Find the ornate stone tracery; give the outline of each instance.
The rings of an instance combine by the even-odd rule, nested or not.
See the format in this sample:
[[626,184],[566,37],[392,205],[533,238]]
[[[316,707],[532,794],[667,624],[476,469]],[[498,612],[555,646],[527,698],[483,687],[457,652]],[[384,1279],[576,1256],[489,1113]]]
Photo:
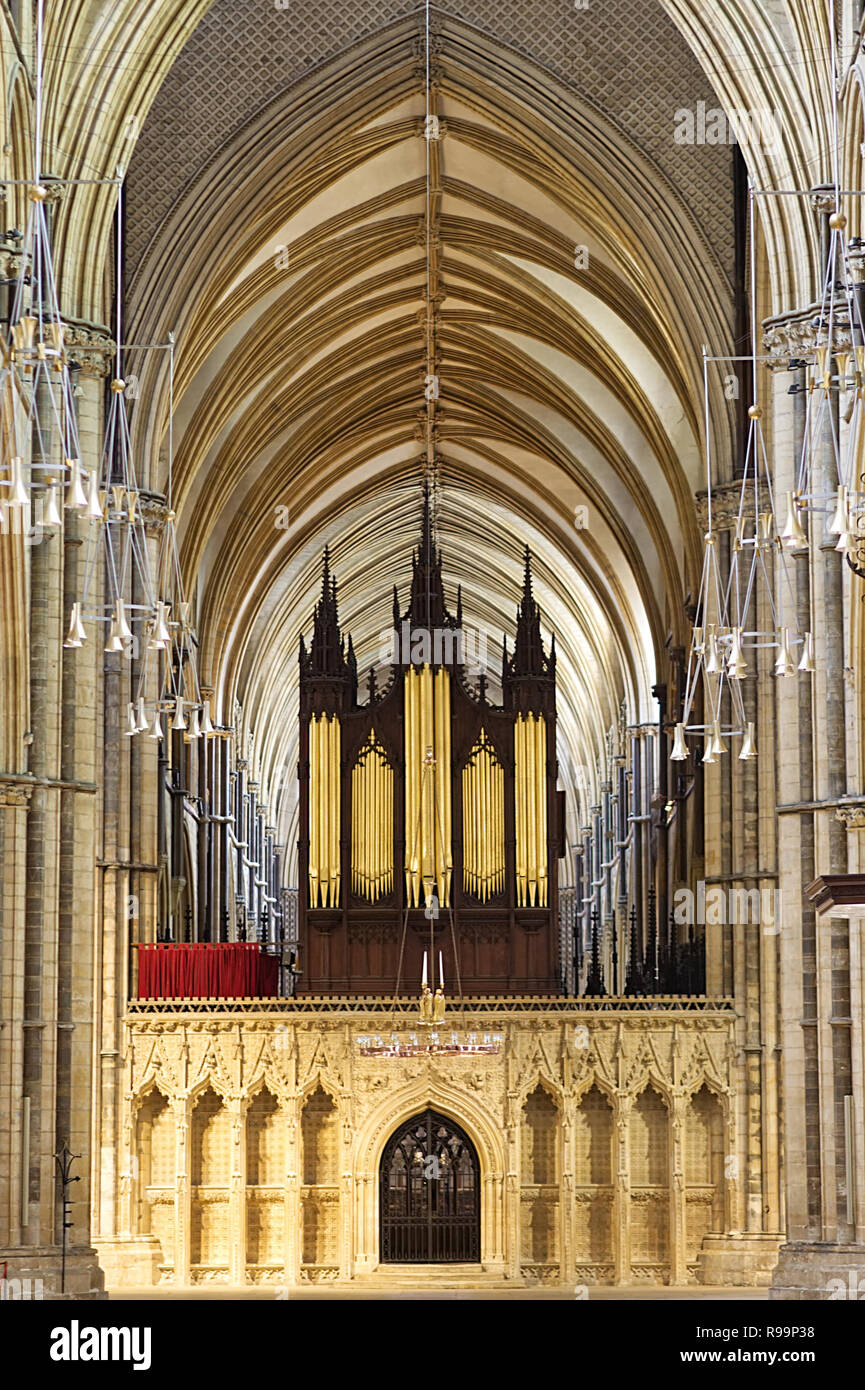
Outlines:
[[[736,1200],[726,1180],[728,1146],[739,1141],[727,1127],[732,1016],[723,1006],[703,1016],[625,1017],[614,1023],[578,1013],[522,1017],[517,1003],[505,1017],[494,1016],[506,1042],[499,1056],[382,1060],[359,1056],[354,1036],[371,1024],[357,1008],[338,1024],[324,1016],[190,1014],[172,1022],[131,1012],[123,1124],[123,1204],[129,1229],[101,1253],[121,1278],[185,1282],[297,1282],[380,1277],[377,1210],[379,1165],[386,1143],[400,1121],[430,1106],[460,1123],[477,1149],[481,1179],[481,1280],[533,1283],[683,1281],[697,1277],[701,1234],[729,1226]],[[588,1026],[590,1045],[574,1051],[574,1029]],[[652,1118],[635,1150],[634,1116]],[[479,1031],[492,1025],[480,1010],[469,1021]],[[725,1171],[718,1170],[718,1136],[723,1134]],[[639,1214],[622,1223],[623,1203]],[[716,1137],[709,1151],[706,1123]]]

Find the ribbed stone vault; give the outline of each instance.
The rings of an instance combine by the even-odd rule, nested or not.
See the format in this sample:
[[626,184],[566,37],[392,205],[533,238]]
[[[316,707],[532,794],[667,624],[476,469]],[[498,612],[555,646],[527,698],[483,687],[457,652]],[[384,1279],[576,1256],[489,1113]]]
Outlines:
[[[699,549],[690,499],[701,481],[699,329],[677,307],[698,298],[724,334],[729,302],[721,276],[692,252],[700,237],[687,209],[657,187],[641,154],[596,116],[556,113],[555,89],[543,93],[524,60],[502,50],[477,52],[462,31],[438,41],[436,84],[444,136],[435,154],[442,195],[436,199],[439,496],[436,522],[452,596],[461,583],[468,627],[483,630],[494,665],[513,626],[526,542],[536,556],[536,592],[559,649],[562,779],[571,794],[572,832],[584,817],[595,771],[610,726],[655,718],[651,689],[666,639],[682,640],[685,596],[695,590]],[[141,295],[139,337],[174,323],[180,343],[174,487],[182,525],[184,564],[197,576],[204,671],[223,721],[233,719],[239,701],[265,797],[285,843],[294,843],[298,638],[315,602],[323,545],[330,543],[347,625],[363,669],[378,659],[393,583],[406,585],[418,524],[423,378],[423,308],[425,291],[423,98],[415,54],[416,28],[405,26],[336,63],[332,79],[290,94],[225,154],[212,214],[201,217],[201,188],[182,199],[163,235],[182,238],[175,275]],[[143,399],[152,421],[164,383],[143,368]],[[493,84],[492,64],[512,63],[512,81]],[[588,247],[588,267],[575,268],[575,247]]]
[[[744,23],[755,52],[810,47],[816,17],[802,4],[791,17],[764,6],[667,4],[648,7],[642,40],[619,23],[610,42],[618,60],[597,48],[616,16],[595,10],[582,33],[523,3],[485,8],[433,9],[433,78],[445,136],[436,149],[436,331],[440,380],[438,536],[452,593],[462,583],[468,624],[485,629],[494,662],[512,625],[526,541],[536,555],[536,593],[559,646],[561,765],[575,831],[595,790],[578,793],[579,768],[595,769],[611,724],[655,719],[652,685],[666,644],[684,640],[686,600],[696,592],[700,547],[692,496],[702,483],[701,344],[728,351],[735,335],[730,262],[734,201],[730,152],[674,146],[673,109],[718,95],[729,105],[775,107],[783,116],[780,148],[744,151],[757,182],[794,182],[821,160],[825,131],[803,119],[807,90],[792,67],[731,62]],[[288,21],[306,40],[281,47],[271,11],[231,46],[231,19],[221,2],[208,6],[160,7],[160,22],[134,4],[118,8],[96,38],[86,6],[49,35],[49,47],[83,55],[77,87],[60,64],[50,87],[48,125],[73,135],[90,172],[131,156],[129,332],[138,341],[178,340],[174,490],[186,572],[194,581],[204,679],[215,688],[218,716],[253,733],[255,770],[280,839],[293,843],[297,638],[315,603],[322,547],[331,542],[346,623],[364,667],[375,659],[392,583],[405,583],[416,527],[423,399],[424,181],[421,9],[407,5],[295,7]],[[166,371],[153,356],[136,364],[142,390],[133,421],[144,479],[165,491]],[[773,248],[799,252],[804,274],[814,248],[796,207],[763,207],[775,299],[790,298],[794,271],[782,286]],[[57,227],[68,293],[85,319],[104,314],[104,283],[95,260],[64,246],[64,216]],[[733,420],[713,380],[713,451],[721,471],[730,464]],[[74,198],[97,239],[109,230],[105,193],[84,188]],[[183,99],[184,73],[212,71],[210,103]],[[124,70],[103,68],[98,92],[88,56],[123,45]],[[575,247],[588,248],[588,267],[574,268]],[[575,529],[577,509],[587,508],[588,527]]]

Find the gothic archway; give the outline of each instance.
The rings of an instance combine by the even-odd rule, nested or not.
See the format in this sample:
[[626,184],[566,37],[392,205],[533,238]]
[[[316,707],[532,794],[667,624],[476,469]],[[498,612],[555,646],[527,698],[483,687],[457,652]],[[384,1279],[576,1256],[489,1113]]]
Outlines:
[[401,1125],[385,1146],[380,1168],[380,1247],[382,1263],[472,1263],[480,1261],[480,1165],[474,1145],[459,1125],[430,1108]]

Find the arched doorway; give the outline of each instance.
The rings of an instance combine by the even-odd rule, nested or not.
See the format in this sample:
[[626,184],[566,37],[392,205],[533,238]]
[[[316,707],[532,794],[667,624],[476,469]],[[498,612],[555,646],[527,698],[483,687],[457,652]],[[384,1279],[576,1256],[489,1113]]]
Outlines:
[[480,1176],[478,1156],[470,1139],[456,1123],[431,1109],[402,1124],[387,1143],[380,1166],[380,1256],[382,1263],[425,1263],[478,1262],[480,1258]]

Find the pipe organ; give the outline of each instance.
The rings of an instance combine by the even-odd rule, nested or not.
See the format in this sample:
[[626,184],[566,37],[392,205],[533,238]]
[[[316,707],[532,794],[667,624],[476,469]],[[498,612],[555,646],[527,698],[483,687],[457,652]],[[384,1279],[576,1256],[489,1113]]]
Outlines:
[[352,890],[354,895],[373,903],[392,892],[394,870],[393,847],[393,814],[394,776],[384,748],[372,732],[359,754],[351,774],[351,817],[352,831],[351,850]]
[[505,842],[504,823],[505,783],[504,770],[486,733],[483,729],[462,772],[463,834],[463,867],[464,885],[467,892],[484,903],[503,891],[505,872]]
[[419,668],[407,667],[404,676],[405,863],[407,897],[412,907],[429,904],[435,889],[439,906],[449,906],[452,869],[450,778],[450,675],[443,667],[434,672],[428,663]]
[[422,956],[432,937],[435,961],[441,951],[450,992],[458,974],[465,994],[554,993],[562,989],[556,864],[564,848],[564,796],[556,791],[555,724],[555,651],[543,647],[528,550],[513,651],[504,648],[500,700],[493,700],[486,670],[471,668],[466,658],[461,592],[452,615],[445,602],[440,552],[434,546],[428,496],[424,496],[421,542],[414,553],[408,606],[404,611],[394,590],[391,650],[383,669],[372,668],[361,696],[353,643],[340,631],[336,583],[326,551],[321,596],[315,609],[311,641],[300,645],[299,883],[300,993],[391,994],[399,972],[403,988],[412,991],[420,978]]
[[323,714],[311,718],[309,726],[309,778],[311,814],[309,820],[309,870],[310,902],[313,907],[335,905],[339,900],[340,876],[340,725],[337,717]]

